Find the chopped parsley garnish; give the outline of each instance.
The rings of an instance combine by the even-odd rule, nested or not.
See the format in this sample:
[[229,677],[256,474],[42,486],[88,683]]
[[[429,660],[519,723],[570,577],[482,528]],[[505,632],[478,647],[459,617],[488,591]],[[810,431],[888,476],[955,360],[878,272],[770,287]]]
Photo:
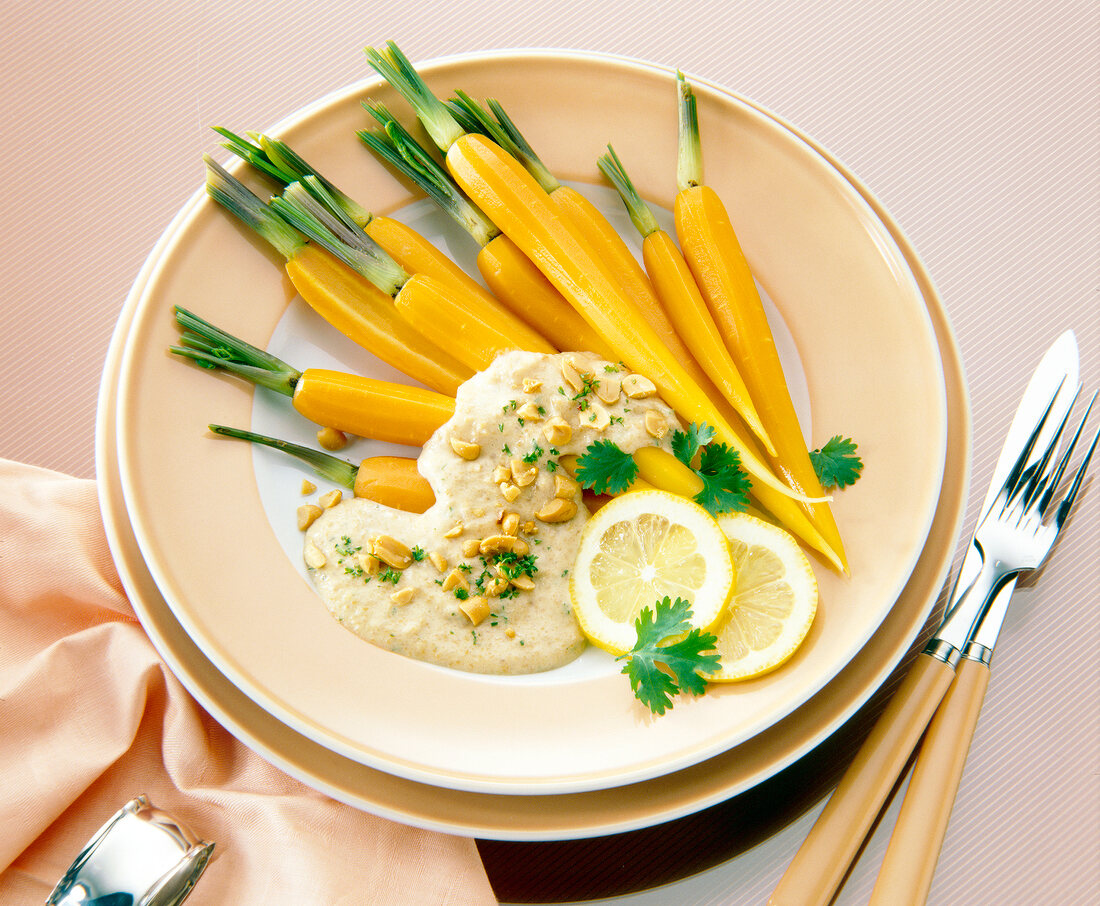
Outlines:
[[851,439],[836,435],[829,440],[823,447],[810,452],[810,459],[823,488],[846,488],[859,479],[863,468],[863,463],[860,457],[856,454],[857,446]]
[[[627,660],[621,672],[627,675],[635,696],[655,714],[662,715],[672,706],[672,696],[683,691],[698,696],[705,691],[707,683],[705,675],[717,672],[720,668],[720,655],[703,653],[716,649],[717,637],[710,633],[691,628],[690,619],[692,614],[690,602],[677,598],[674,604],[668,596],[656,602],[654,610],[644,607],[636,621],[637,641],[631,650],[616,660]],[[682,635],[681,639],[670,644],[661,644],[667,639]]]
[[544,452],[540,445],[536,443],[533,449],[527,454],[523,456],[522,460],[526,463],[535,463],[542,456]]
[[559,464],[554,460],[548,460],[545,465],[546,469],[550,472],[555,472]]
[[467,589],[460,587],[456,587],[453,591],[455,597],[460,600],[467,600],[469,597],[469,592]]
[[536,563],[537,558],[533,554],[518,555],[514,552],[508,551],[497,555],[495,562],[497,569],[504,578],[513,579],[523,575],[534,577],[538,570]]
[[399,581],[402,575],[401,571],[392,568],[388,568],[379,574],[378,578],[380,582],[390,582],[396,585]]
[[576,479],[583,488],[588,488],[599,494],[616,494],[627,490],[635,480],[639,469],[630,454],[626,453],[610,440],[595,440],[577,459]]
[[422,561],[426,555],[426,552],[419,546],[415,546],[411,551],[412,559],[416,562]]
[[342,557],[350,557],[361,551],[361,546],[352,546],[352,539],[347,535],[342,536],[340,544],[335,547],[336,553]]

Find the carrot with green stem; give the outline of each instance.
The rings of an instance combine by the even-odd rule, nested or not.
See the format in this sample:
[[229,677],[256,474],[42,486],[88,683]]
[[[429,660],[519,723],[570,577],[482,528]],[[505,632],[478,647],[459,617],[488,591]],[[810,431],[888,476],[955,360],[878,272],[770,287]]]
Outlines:
[[296,411],[314,423],[376,440],[414,446],[422,446],[437,428],[453,415],[455,402],[452,397],[430,390],[327,369],[297,370],[281,359],[226,332],[186,309],[175,307],[174,314],[181,331],[181,345],[169,347],[171,352],[208,368],[227,371],[244,378],[252,383],[289,397]]
[[303,181],[290,184],[281,196],[272,199],[271,206],[299,231],[346,263],[391,298],[400,317],[435,345],[447,348],[453,356],[475,371],[485,369],[500,352],[515,349],[554,354],[557,350],[539,335],[498,305],[486,305],[479,295],[462,293],[456,286],[444,283],[423,273],[409,275],[374,242],[368,248],[357,245],[360,237],[352,237],[334,213],[314,197],[324,189],[306,177]]
[[409,274],[425,274],[446,285],[452,285],[461,297],[479,296],[483,308],[499,307],[499,302],[463,269],[429,240],[410,226],[395,218],[373,215],[322,175],[284,142],[261,133],[245,138],[217,126],[214,130],[229,140],[222,145],[285,186],[298,181],[308,186],[314,197],[328,208],[333,215],[340,219],[353,235],[360,229]]
[[406,375],[436,390],[453,396],[459,386],[473,374],[473,370],[416,331],[395,310],[391,298],[346,264],[316,245],[309,243],[280,216],[211,158],[206,157],[208,194],[219,204],[256,233],[286,259],[286,273],[302,299],[325,320],[342,333]]
[[[679,115],[678,193],[673,204],[677,236],[686,261],[728,348],[733,355],[776,450],[770,462],[779,474],[808,498],[821,498],[823,491],[806,446],[765,311],[750,268],[729,219],[729,215],[718,194],[702,181],[702,155],[696,100],[693,91],[682,73],[678,73]],[[835,553],[844,572],[847,566],[839,530],[827,502],[805,503],[805,512]]]
[[[643,261],[660,300],[679,334],[693,351],[697,360],[714,384],[737,411],[756,416],[747,387],[727,349],[681,253],[668,233],[660,228],[652,211],[641,197],[611,145],[608,145],[608,153],[598,158],[597,165],[617,190],[634,225],[642,237]],[[771,455],[775,452],[768,440],[767,434],[757,416],[753,422],[746,421]]]
[[[773,487],[780,494],[803,500],[803,495],[786,487],[760,458],[752,454],[727,420],[639,312],[614,275],[573,223],[557,213],[544,190],[510,154],[484,136],[466,133],[443,104],[430,91],[392,41],[383,53],[368,47],[367,54],[373,66],[409,101],[434,141],[444,152],[449,171],[466,194],[507,234],[632,369],[651,379],[662,397],[685,421],[711,424],[719,440],[731,447],[755,482]],[[803,516],[803,524],[789,525],[796,534],[817,533]]]
[[358,136],[376,156],[416,184],[465,231],[481,246],[476,259],[479,271],[496,297],[516,315],[560,349],[591,351],[608,358],[612,357],[611,351],[599,336],[569,304],[522,252],[465,196],[442,167],[380,103],[366,102],[365,106],[383,127],[383,132],[359,131]]
[[770,450],[771,445],[748,392],[728,394],[722,386],[714,383],[712,377],[698,359],[699,352],[679,331],[679,326],[647,275],[639,265],[633,253],[600,210],[580,192],[559,183],[535,152],[497,100],[490,98],[485,103],[493,113],[492,118],[469,96],[459,90],[455,99],[448,102],[448,108],[466,129],[479,132],[509,151],[547,192],[561,214],[572,220],[593,246],[598,256],[606,262],[638,309],[673,354],[681,361],[688,373],[727,417],[740,418],[753,434]]
[[416,460],[407,457],[379,456],[365,458],[358,466],[339,458],[308,447],[246,430],[210,423],[209,430],[217,435],[246,441],[278,450],[305,463],[321,478],[353,491],[354,497],[371,500],[392,508],[414,513],[423,513],[436,502],[430,484],[417,472]]

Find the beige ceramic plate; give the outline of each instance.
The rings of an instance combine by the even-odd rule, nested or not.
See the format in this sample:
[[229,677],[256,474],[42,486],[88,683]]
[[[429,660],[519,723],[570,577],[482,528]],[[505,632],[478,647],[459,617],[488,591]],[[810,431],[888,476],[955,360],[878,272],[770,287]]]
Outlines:
[[174,672],[206,708],[237,737],[298,779],[347,803],[406,823],[495,839],[540,840],[575,838],[630,830],[695,812],[755,785],[795,760],[839,727],[887,677],[922,626],[946,574],[963,513],[970,444],[969,410],[958,352],[941,305],[914,252],[872,197],[860,189],[899,243],[920,284],[936,330],[943,360],[948,406],[948,453],[943,487],[932,528],[916,569],[886,620],[869,643],[834,681],[799,709],[757,737],[706,762],[662,778],[607,791],[548,796],[498,796],[439,789],[376,771],[336,754],[287,727],[250,700],[216,669],[181,628],[148,572],[129,524],[117,464],[115,403],[120,360],[136,304],[160,247],[153,253],[122,314],[104,371],[97,430],[97,459],[101,504],[111,546],[130,598],[149,635]]
[[[238,385],[170,360],[163,350],[174,338],[169,309],[174,303],[197,309],[216,323],[262,344],[274,333],[292,295],[277,262],[212,204],[198,197],[176,220],[134,302],[133,321],[120,360],[116,438],[121,488],[130,522],[149,573],[186,634],[231,683],[285,725],[344,758],[406,778],[458,790],[532,795],[593,790],[636,782],[695,765],[754,737],[806,702],[849,663],[876,631],[906,584],[925,542],[939,499],[948,430],[944,372],[929,309],[907,258],[872,205],[819,152],[779,122],[733,96],[701,84],[699,95],[709,182],[723,194],[761,283],[784,314],[806,374],[817,444],[839,431],[858,438],[868,467],[859,485],[839,497],[835,506],[854,574],[850,580],[818,568],[822,607],[806,645],[784,669],[759,681],[721,688],[654,721],[631,700],[623,679],[611,669],[585,677],[545,675],[533,681],[503,681],[435,669],[369,647],[333,623],[280,545],[261,505],[250,450],[206,436],[205,423],[249,424],[252,396]],[[671,206],[675,152],[675,95],[671,73],[645,64],[556,53],[523,53],[444,61],[424,69],[440,93],[461,85],[476,96],[498,95],[560,177],[591,178],[595,157],[609,139],[625,157],[639,186],[656,204]],[[367,122],[358,102],[368,94],[391,103],[390,93],[371,82],[327,99],[277,130],[334,181],[379,212],[399,209],[411,200],[405,189],[372,162],[353,134]]]

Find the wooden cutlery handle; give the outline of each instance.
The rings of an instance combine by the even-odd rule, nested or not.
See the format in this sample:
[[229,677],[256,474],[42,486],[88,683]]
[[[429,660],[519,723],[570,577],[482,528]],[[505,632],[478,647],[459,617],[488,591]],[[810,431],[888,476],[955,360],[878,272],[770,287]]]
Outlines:
[[954,671],[945,662],[921,653],[858,753],[768,901],[769,906],[826,906],[833,897],[874,820],[912,752],[952,682]]
[[956,679],[931,724],[920,749],[911,780],[870,901],[871,906],[917,906],[926,902],[938,857],[990,676],[989,667],[975,660],[963,659],[957,668]]

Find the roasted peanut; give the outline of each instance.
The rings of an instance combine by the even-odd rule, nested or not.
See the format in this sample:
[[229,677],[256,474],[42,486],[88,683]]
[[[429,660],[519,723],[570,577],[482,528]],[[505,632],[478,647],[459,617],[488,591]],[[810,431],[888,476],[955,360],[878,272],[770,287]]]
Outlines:
[[555,497],[563,499],[574,499],[578,490],[577,484],[570,478],[557,472],[554,477],[555,489]]
[[389,535],[380,535],[373,539],[371,552],[383,562],[395,569],[406,569],[413,561],[411,548]]
[[527,402],[516,410],[516,416],[525,421],[538,421],[542,419],[542,414],[539,410],[539,407],[533,402]]
[[462,552],[464,557],[469,558],[477,556],[480,550],[481,543],[476,539],[468,539],[462,543]]
[[656,410],[649,410],[645,415],[644,422],[645,428],[648,434],[657,439],[661,439],[667,434],[669,427],[668,420],[664,414]]
[[373,576],[378,575],[381,570],[381,560],[372,554],[364,554],[360,553],[357,558],[360,566],[367,575]]
[[348,445],[348,437],[344,432],[330,427],[324,427],[317,432],[316,437],[318,444],[324,449],[331,451],[337,451],[342,449]]
[[452,591],[454,588],[459,587],[468,590],[469,584],[465,574],[460,569],[453,569],[444,580],[441,587],[444,592]]
[[576,392],[580,392],[584,386],[584,381],[581,373],[571,357],[566,357],[561,362],[560,368],[564,381]]
[[523,389],[525,393],[536,393],[541,389],[542,385],[541,380],[529,377],[525,377],[522,383]]
[[470,461],[476,460],[480,456],[481,448],[479,444],[466,441],[453,435],[449,439],[449,443],[452,451],[465,460]]
[[399,606],[404,606],[411,602],[416,593],[416,589],[412,587],[407,587],[393,593],[390,597],[392,602]]
[[511,482],[502,482],[499,486],[501,493],[508,502],[513,502],[521,495],[521,489]]
[[459,607],[474,626],[478,625],[490,614],[490,608],[487,599],[482,596],[473,596],[464,601],[459,601]]
[[429,553],[428,558],[440,573],[444,572],[448,565],[447,559],[437,552],[434,551]]
[[519,530],[519,516],[515,513],[508,513],[501,521],[502,530],[505,534],[513,536],[517,535]]
[[342,491],[338,489],[334,489],[324,494],[318,498],[318,505],[325,509],[331,508],[342,501]]
[[622,390],[629,399],[641,399],[650,397],[656,394],[656,388],[652,381],[643,375],[632,373],[622,380]]
[[487,537],[480,542],[479,549],[479,553],[486,556],[490,556],[501,553],[514,551],[517,545],[524,543],[514,536],[506,534],[500,534]]
[[615,403],[619,400],[621,392],[621,381],[616,378],[604,376],[600,379],[596,388],[596,396],[602,401],[610,405]]
[[535,584],[532,578],[526,575],[521,575],[515,577],[510,580],[511,585],[525,591],[530,591],[534,590]]
[[592,403],[586,416],[584,423],[598,431],[604,431],[610,424],[610,416],[606,409],[601,405],[597,403]]
[[543,435],[549,444],[557,446],[568,443],[572,435],[572,429],[568,422],[560,416],[554,416],[545,423],[542,430]]
[[297,508],[297,523],[299,530],[304,531],[321,515],[323,511],[320,507],[313,504],[305,504]]
[[525,487],[533,483],[536,479],[538,475],[538,466],[532,463],[527,463],[520,459],[514,458],[511,461],[511,469],[513,477],[513,482],[520,487]]
[[573,501],[560,498],[553,498],[545,504],[536,514],[536,518],[547,523],[558,523],[570,520],[577,512],[577,506]]

